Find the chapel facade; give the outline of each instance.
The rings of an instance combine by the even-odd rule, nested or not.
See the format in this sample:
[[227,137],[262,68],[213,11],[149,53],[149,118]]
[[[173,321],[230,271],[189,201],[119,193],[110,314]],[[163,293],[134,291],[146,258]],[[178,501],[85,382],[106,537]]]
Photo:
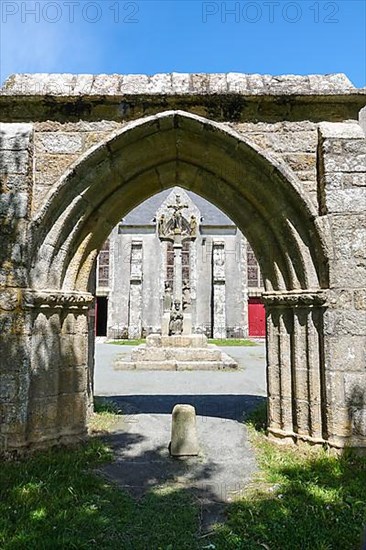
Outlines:
[[[265,337],[265,313],[261,298],[263,290],[263,283],[258,263],[248,242],[229,217],[216,207],[195,193],[175,187],[154,195],[127,214],[113,230],[98,256],[96,284],[96,335],[115,339],[123,338],[130,339],[142,338],[152,333],[161,333],[164,313],[166,309],[173,306],[173,296],[177,294],[176,284],[181,284],[182,308],[191,314],[193,332],[216,338]],[[179,225],[183,236],[178,260],[181,265],[181,278],[174,273],[179,246],[174,241],[175,225]]]

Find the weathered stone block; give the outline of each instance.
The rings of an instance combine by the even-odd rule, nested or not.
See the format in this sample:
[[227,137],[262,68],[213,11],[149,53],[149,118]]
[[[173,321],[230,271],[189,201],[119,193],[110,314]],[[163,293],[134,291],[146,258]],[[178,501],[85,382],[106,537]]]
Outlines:
[[16,151],[27,150],[30,144],[33,127],[33,124],[23,123],[3,123],[2,121],[0,128],[0,150],[7,150]]
[[2,402],[10,402],[14,401],[17,396],[18,390],[18,381],[15,375],[8,374],[0,374],[0,397]]
[[172,412],[172,425],[170,449],[170,454],[175,457],[184,456],[194,456],[198,455],[199,451],[196,423],[196,414],[193,406],[184,404],[175,405],[175,406]]
[[87,365],[82,367],[77,367],[61,368],[59,371],[59,382],[58,393],[63,394],[82,393],[87,391],[88,379],[88,369]]
[[362,373],[347,373],[344,375],[345,387],[345,397],[347,405],[354,408],[359,409],[365,408],[366,402],[366,372]]
[[172,74],[171,72],[172,86],[172,92],[178,94],[186,94],[190,92],[190,74],[188,73],[177,73],[173,72]]
[[333,289],[328,292],[328,303],[335,309],[353,309],[353,293],[351,290],[339,289]]
[[80,74],[75,76],[75,79],[73,87],[73,95],[90,95],[92,90],[94,78],[94,76],[89,74]]
[[121,82],[121,76],[116,74],[110,75],[103,74],[101,75],[96,75],[94,78],[92,88],[92,95],[116,95],[120,92]]
[[19,306],[20,302],[20,298],[19,291],[16,289],[9,288],[7,289],[0,290],[0,310],[9,311],[15,310]]
[[50,398],[33,399],[32,400],[29,407],[28,418],[28,427],[29,433],[36,432],[43,432],[44,430],[53,429],[57,434],[57,424],[58,408],[57,401],[54,397]]
[[88,360],[87,342],[85,337],[80,335],[76,335],[72,337],[70,336],[61,336],[60,341],[60,345],[61,357],[62,365],[67,366],[67,365],[82,366],[86,364]]
[[147,90],[149,86],[149,79],[147,75],[137,74],[132,74],[130,75],[126,75],[122,77],[119,90],[123,94],[134,95],[138,95],[141,89]]
[[[354,305],[356,310],[366,310],[366,289],[359,289],[354,291]],[[366,313],[360,312],[360,315],[364,314],[365,316],[366,314]]]
[[309,75],[309,79],[311,92],[315,93],[328,95],[328,94],[344,92],[350,91],[355,88],[352,83],[349,79],[345,74],[340,73],[338,74],[316,75]]
[[211,93],[218,94],[227,92],[227,81],[226,74],[220,73],[216,73],[218,74],[212,74],[208,75],[209,77],[209,92]]
[[329,367],[332,371],[365,371],[366,365],[366,336],[364,335],[354,336],[338,335],[326,340],[325,344],[326,352],[326,360]]
[[227,73],[226,78],[227,84],[227,88],[229,93],[244,94],[248,94],[250,90],[249,85],[247,81],[247,75],[240,73]]
[[319,130],[321,135],[323,139],[340,139],[344,140],[353,139],[365,139],[361,126],[357,123],[353,121],[351,122],[323,122],[319,124]]
[[285,162],[295,171],[304,171],[308,172],[312,169],[315,169],[316,165],[316,158],[315,154],[305,153],[294,153],[290,155],[290,154],[283,155]]
[[37,134],[35,143],[36,147],[39,151],[54,154],[62,153],[65,154],[74,154],[82,151],[82,134],[72,133],[48,132],[41,134]]
[[341,310],[336,310],[328,309],[324,315],[324,328],[325,334],[333,336],[338,335],[364,336],[366,333],[366,315],[360,315],[358,311],[349,310],[345,311]]
[[[355,214],[351,216],[343,215],[335,215],[329,217],[333,239],[333,244],[335,251],[335,257],[340,259],[359,258],[366,258],[366,252],[365,246],[366,240],[366,216],[363,214]],[[345,276],[345,280],[349,281],[347,272]]]
[[366,213],[366,189],[359,188],[357,189],[333,190],[326,195],[326,204],[329,213],[349,213],[353,212],[358,213]]
[[366,173],[347,173],[339,172],[335,173],[326,173],[323,177],[324,183],[327,189],[331,190],[336,189],[344,189],[362,187],[366,187]]
[[45,153],[39,154],[36,158],[35,167],[36,171],[46,173],[50,179],[51,177],[55,181],[60,177],[73,162],[77,160],[78,155],[74,154],[54,154]]
[[149,78],[149,82],[148,87],[150,93],[154,94],[158,94],[171,93],[172,80],[170,74],[155,74]]
[[85,432],[85,425],[87,417],[87,398],[85,393],[81,391],[81,393],[65,394],[60,395],[58,399],[58,425],[61,433],[66,433],[71,432],[75,429],[79,429]]
[[186,347],[199,348],[203,348],[207,346],[207,337],[202,334],[197,334],[186,336],[163,336],[156,334],[152,334],[147,337],[146,342],[146,346],[170,347],[177,348]]
[[332,259],[329,264],[330,266],[330,285],[333,287],[339,287],[344,285],[344,281],[348,279],[348,284],[354,288],[360,287],[364,287],[366,276],[366,261],[362,258],[354,258],[350,255],[334,261]]
[[346,153],[335,155],[327,154],[324,158],[324,167],[325,171],[330,172],[364,172],[366,164],[366,154],[362,152],[356,154]]
[[[39,365],[33,365],[33,370],[30,383],[30,399],[40,399],[54,397],[56,401],[59,391],[59,377],[58,364],[51,361],[47,362],[47,358],[45,361],[40,361]],[[47,369],[43,368],[46,363],[47,365]]]
[[29,155],[27,151],[19,150],[21,151],[10,151],[6,150],[1,152],[0,159],[0,172],[6,174],[10,173],[17,174],[27,174],[30,168],[29,165]]
[[28,211],[28,193],[20,193],[16,192],[2,193],[0,197],[0,218],[7,220],[12,220],[15,218],[26,218]]

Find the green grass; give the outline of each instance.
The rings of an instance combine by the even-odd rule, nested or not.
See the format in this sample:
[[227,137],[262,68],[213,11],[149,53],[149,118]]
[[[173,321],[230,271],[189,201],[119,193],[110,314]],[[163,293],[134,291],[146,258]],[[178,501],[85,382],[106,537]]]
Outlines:
[[[348,453],[341,457],[333,456],[323,450],[282,446],[269,442],[264,435],[263,410],[255,413],[247,422],[252,444],[256,450],[260,473],[247,490],[244,497],[228,506],[227,522],[217,527],[208,537],[199,535],[200,511],[198,504],[185,490],[174,487],[155,487],[143,498],[137,501],[96,474],[94,470],[113,458],[106,444],[96,438],[91,438],[88,444],[70,450],[60,449],[36,454],[27,460],[3,461],[0,465],[0,549],[5,550],[88,549],[157,550],[360,550],[363,526],[366,522],[366,459]],[[96,403],[98,412],[95,416],[104,422],[117,419],[116,406],[104,400]]]
[[101,441],[93,438],[87,445],[73,450],[55,450],[38,454],[27,460],[2,463],[0,473],[0,549],[5,550],[89,549],[94,548],[124,550],[192,549],[197,548],[196,535],[198,520],[198,511],[187,494],[182,491],[153,489],[145,498],[138,502],[94,473],[93,469],[111,459],[111,453]]
[[322,449],[311,449],[304,447],[280,446],[270,442],[265,438],[260,413],[248,421],[251,440],[257,451],[260,473],[249,488],[244,498],[230,505],[227,522],[216,530],[216,535],[210,539],[217,550],[264,550],[360,550],[363,530],[366,520],[366,460],[349,452],[342,456],[336,456]]
[[[208,339],[209,343],[215,344],[219,346],[245,346],[249,347],[259,345],[255,341],[247,339],[233,339],[227,338],[229,339]],[[144,343],[147,341],[144,339],[134,339],[129,340],[123,339],[125,340],[112,340],[107,342],[108,344],[121,345],[127,345],[136,346]]]
[[123,339],[119,340],[112,340],[105,342],[109,344],[120,345],[127,345],[136,346],[144,343],[147,341],[144,339],[132,339],[130,340],[126,339]]
[[219,346],[244,346],[249,347],[258,345],[255,341],[247,339],[233,339],[227,338],[229,339],[209,339],[209,343],[215,344]]

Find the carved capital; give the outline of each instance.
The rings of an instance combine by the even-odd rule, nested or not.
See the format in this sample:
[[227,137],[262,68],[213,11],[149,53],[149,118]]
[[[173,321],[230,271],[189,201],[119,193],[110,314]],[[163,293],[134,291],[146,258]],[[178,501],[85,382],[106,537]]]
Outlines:
[[327,295],[325,290],[305,290],[303,291],[284,291],[263,293],[262,297],[265,305],[269,307],[288,307],[292,308],[301,307],[327,307]]
[[84,310],[88,310],[94,302],[94,297],[91,293],[73,292],[67,292],[55,290],[40,290],[24,289],[22,299],[22,304],[25,309],[30,309],[34,308],[43,309],[53,309]]

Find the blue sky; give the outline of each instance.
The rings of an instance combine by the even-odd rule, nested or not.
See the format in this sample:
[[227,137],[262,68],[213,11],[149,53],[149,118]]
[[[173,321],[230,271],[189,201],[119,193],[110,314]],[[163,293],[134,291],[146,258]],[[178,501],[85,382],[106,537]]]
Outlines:
[[234,2],[189,0],[162,1],[148,0],[43,0],[37,1],[1,0],[1,31],[0,40],[1,82],[11,73],[30,72],[114,73],[205,72],[236,72],[278,74],[299,74],[344,72],[358,88],[366,85],[366,4],[364,0],[311,1],[305,0],[247,0]]

